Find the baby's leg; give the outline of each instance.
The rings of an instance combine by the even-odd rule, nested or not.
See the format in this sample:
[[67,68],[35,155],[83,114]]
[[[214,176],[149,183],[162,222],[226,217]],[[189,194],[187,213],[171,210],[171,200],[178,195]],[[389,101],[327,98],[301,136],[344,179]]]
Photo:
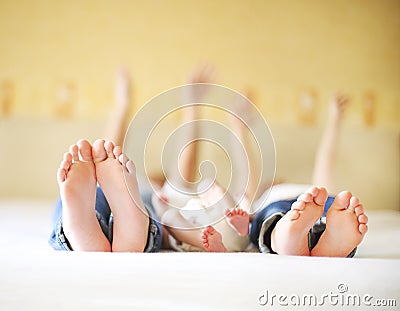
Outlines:
[[323,214],[324,206],[328,196],[327,191],[325,188],[312,187],[309,191],[299,197],[297,202],[293,203],[291,210],[284,215],[277,223],[271,234],[271,247],[276,253],[284,255],[291,255],[310,256],[310,251],[308,245],[308,232],[315,223]]
[[142,252],[146,246],[148,235],[149,218],[140,196],[135,173],[135,166],[122,152],[121,147],[116,147],[110,142],[104,142],[104,140],[97,140],[93,145],[93,157],[96,169],[97,180],[107,199],[114,218],[113,234],[112,251],[119,252]]
[[[234,135],[231,135],[233,141],[233,145],[235,144],[235,140],[238,139],[242,145],[246,155],[246,159],[239,156],[243,153],[236,152],[232,152],[232,158],[234,169],[238,171],[240,176],[247,179],[248,176],[248,183],[244,195],[251,203],[259,196],[258,189],[259,175],[256,164],[259,159],[255,157],[255,154],[253,149],[252,142],[249,137],[249,124],[245,124],[239,117],[244,115],[248,115],[252,112],[249,109],[250,92],[247,91],[245,95],[247,96],[247,100],[243,98],[242,101],[235,103],[232,107],[233,113],[229,115],[229,119]],[[234,180],[234,188],[240,188],[241,184],[239,180]]]
[[122,145],[127,128],[129,124],[130,116],[129,110],[131,105],[131,82],[129,74],[126,68],[120,68],[117,74],[115,86],[115,105],[110,117],[107,126],[105,133],[105,138],[113,142],[118,145]]
[[327,212],[326,221],[326,228],[316,246],[312,250],[310,255],[315,256],[344,257],[349,255],[353,249],[360,244],[368,229],[367,224],[369,218],[365,215],[363,207],[358,198],[352,196],[351,192],[343,191],[337,195],[332,205]]
[[326,187],[331,193],[333,190],[333,171],[336,159],[339,141],[339,136],[345,110],[348,104],[348,98],[341,95],[335,95],[330,103],[329,114],[327,120],[327,124],[317,151],[314,169],[313,171],[312,184]]
[[[197,178],[197,164],[199,143],[194,140],[199,139],[199,130],[197,122],[199,119],[200,113],[199,106],[195,104],[202,102],[207,92],[207,87],[201,89],[201,90],[193,88],[189,86],[185,86],[184,101],[189,104],[193,104],[181,110],[183,111],[182,122],[187,124],[186,130],[178,143],[178,147],[181,148],[191,141],[182,152],[179,157],[178,162],[178,166],[179,170],[172,170],[170,178],[173,182],[184,181],[183,187],[189,187],[188,183],[195,182]],[[190,73],[186,81],[188,84],[207,83],[211,83],[214,79],[214,67],[206,63],[196,67],[193,72]]]
[[110,243],[103,233],[95,214],[96,186],[96,182],[95,167],[93,162],[91,145],[86,140],[80,140],[77,144],[70,147],[70,152],[66,153],[58,171],[57,176],[63,209],[62,211],[63,225],[63,231],[68,240],[70,246],[73,250],[88,251],[111,251]]

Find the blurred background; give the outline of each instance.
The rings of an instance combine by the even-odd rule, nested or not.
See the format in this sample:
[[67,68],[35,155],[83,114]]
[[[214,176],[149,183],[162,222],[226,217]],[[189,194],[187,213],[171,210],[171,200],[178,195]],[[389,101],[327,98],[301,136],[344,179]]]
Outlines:
[[399,133],[400,129],[400,0],[354,0],[320,1],[316,0],[210,1],[102,1],[0,0],[0,197],[56,198],[57,192],[55,173],[64,151],[79,138],[94,139],[103,135],[106,124],[114,105],[114,81],[117,68],[123,64],[131,73],[133,89],[131,115],[153,97],[166,90],[184,83],[188,73],[199,62],[209,62],[216,67],[217,83],[239,91],[250,88],[255,103],[271,127],[277,150],[277,179],[293,182],[309,182],[316,147],[326,120],[327,104],[333,92],[340,91],[351,96],[351,104],[347,112],[340,150],[338,177],[338,190],[348,188],[364,199],[367,208],[400,209]]

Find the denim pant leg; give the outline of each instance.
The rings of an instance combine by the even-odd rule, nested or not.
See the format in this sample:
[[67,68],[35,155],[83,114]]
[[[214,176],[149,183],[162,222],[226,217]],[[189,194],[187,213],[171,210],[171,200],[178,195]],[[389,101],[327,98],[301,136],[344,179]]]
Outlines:
[[[96,201],[95,206],[96,216],[99,222],[102,231],[111,244],[113,237],[113,217],[108,203],[102,190],[98,187],[96,191]],[[162,240],[162,231],[161,224],[158,222],[148,194],[146,193],[143,198],[146,203],[145,205],[150,217],[147,243],[144,252],[156,252],[161,248]],[[60,197],[56,204],[55,210],[53,218],[54,227],[49,240],[49,244],[56,250],[61,250],[70,251],[71,248],[63,231],[62,222],[62,203]]]
[[[272,203],[257,213],[252,223],[250,234],[251,241],[259,247],[260,252],[267,253],[275,253],[271,247],[271,234],[277,222],[290,210],[291,206],[297,199],[279,201]],[[313,249],[319,240],[326,227],[326,213],[334,201],[334,197],[329,196],[324,207],[324,211],[322,216],[311,229],[308,236],[309,250]],[[347,256],[352,258],[355,254],[356,248]]]
[[[49,241],[50,246],[55,250],[71,251],[71,248],[67,239],[63,231],[62,222],[62,203],[61,198],[58,198],[53,216],[53,229],[50,236]],[[101,228],[104,234],[108,239],[111,244],[112,240],[112,222],[111,211],[107,201],[101,189],[97,187],[96,194],[96,201],[95,206],[96,216],[99,222]]]
[[141,191],[141,197],[144,204],[148,212],[149,216],[149,228],[147,244],[144,252],[151,252],[149,253],[157,252],[161,249],[162,245],[162,226],[157,216],[151,201],[152,196],[153,192],[150,190],[145,191]]

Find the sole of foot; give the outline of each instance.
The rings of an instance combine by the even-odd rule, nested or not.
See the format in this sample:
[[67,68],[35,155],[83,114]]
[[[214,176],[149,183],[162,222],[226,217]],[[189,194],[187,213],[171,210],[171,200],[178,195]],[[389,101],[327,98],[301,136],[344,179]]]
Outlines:
[[249,224],[250,218],[248,213],[243,210],[239,208],[234,209],[226,212],[226,220],[231,227],[241,236],[247,236],[249,232]]
[[324,206],[328,196],[327,190],[324,188],[312,187],[305,193],[299,196],[299,198],[293,204],[290,211],[285,214],[277,223],[271,235],[271,247],[276,253],[284,255],[310,256],[310,252],[308,244],[308,234],[310,229],[323,214]]
[[222,235],[211,226],[209,226],[203,230],[202,235],[202,242],[204,249],[208,252],[226,252],[226,249],[222,242]]
[[97,220],[95,212],[96,188],[96,181],[95,168],[92,157],[92,151],[90,143],[85,140],[81,140],[76,144],[71,146],[69,152],[65,153],[64,158],[58,170],[57,175],[63,209],[63,230],[72,249],[84,251],[110,251],[110,244],[104,235]]
[[127,156],[123,154],[121,148],[108,141],[98,140],[93,145],[92,152],[93,160],[95,164],[97,180],[104,193],[114,217],[114,225],[112,250],[118,252],[143,252],[147,241],[149,221],[148,214],[142,202],[136,177],[136,172],[134,164]]
[[326,220],[326,228],[317,244],[311,252],[311,256],[348,257],[352,250],[360,244],[368,230],[368,218],[364,212],[364,208],[357,197],[354,197],[349,191],[343,191],[337,195],[332,205],[327,213]]

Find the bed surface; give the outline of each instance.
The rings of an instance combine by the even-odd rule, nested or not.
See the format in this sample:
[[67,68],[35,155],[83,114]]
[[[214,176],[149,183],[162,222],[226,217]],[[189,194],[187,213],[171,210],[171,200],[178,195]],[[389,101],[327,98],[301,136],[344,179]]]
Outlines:
[[[271,307],[271,295],[299,296],[314,295],[321,301],[322,296],[331,292],[338,294],[338,287],[346,289],[343,295],[373,296],[373,303],[378,299],[397,299],[397,307],[378,308],[381,310],[397,310],[400,303],[400,213],[392,211],[370,211],[370,229],[366,239],[360,247],[356,259],[294,257],[247,253],[214,254],[204,253],[114,254],[67,252],[53,252],[46,244],[51,225],[50,221],[53,202],[25,200],[0,200],[0,250],[0,300],[1,310],[198,310],[264,310],[273,308],[289,310],[293,308],[280,306],[276,299]],[[325,302],[323,310],[338,310],[337,306]],[[344,304],[339,310],[349,310],[355,308]],[[296,310],[309,309],[305,306],[296,306]],[[360,310],[375,308],[361,305]],[[264,301],[268,290],[269,302]]]

